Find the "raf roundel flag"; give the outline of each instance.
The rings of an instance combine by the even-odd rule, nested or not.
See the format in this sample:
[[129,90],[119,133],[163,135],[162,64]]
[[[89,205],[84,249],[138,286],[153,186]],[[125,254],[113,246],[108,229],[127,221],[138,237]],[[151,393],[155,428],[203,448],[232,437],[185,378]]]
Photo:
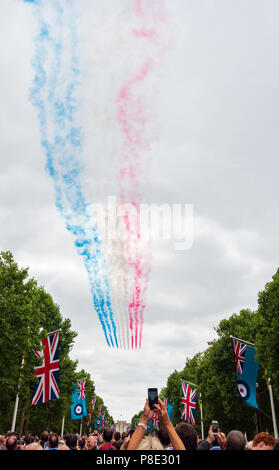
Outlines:
[[83,389],[81,394],[81,389],[84,385],[84,381],[79,381],[75,388],[75,390],[72,396],[72,399],[73,403],[71,406],[71,419],[73,420],[80,419],[87,415],[86,405],[86,401],[84,391]]
[[237,384],[240,395],[247,405],[251,407],[258,408],[258,405],[256,399],[256,386],[258,370],[259,365],[257,360],[255,359],[256,351],[254,347],[243,343],[233,338],[233,342],[236,359],[236,372]]

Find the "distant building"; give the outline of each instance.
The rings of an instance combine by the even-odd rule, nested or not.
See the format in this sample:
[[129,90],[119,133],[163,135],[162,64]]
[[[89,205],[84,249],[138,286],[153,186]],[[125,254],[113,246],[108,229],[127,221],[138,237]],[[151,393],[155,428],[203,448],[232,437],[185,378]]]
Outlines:
[[120,420],[115,422],[115,430],[121,433],[123,432],[127,432],[131,427],[131,423],[125,422],[127,421]]

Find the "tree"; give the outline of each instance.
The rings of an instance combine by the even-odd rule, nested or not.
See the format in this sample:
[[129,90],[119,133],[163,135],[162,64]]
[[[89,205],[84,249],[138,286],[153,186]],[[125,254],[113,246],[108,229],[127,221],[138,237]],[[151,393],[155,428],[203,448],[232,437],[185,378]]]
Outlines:
[[271,379],[274,396],[278,401],[279,397],[279,268],[272,278],[272,281],[266,284],[264,290],[259,292],[258,297],[258,311],[256,329],[257,327],[256,340],[255,341],[259,359],[264,368]]
[[[27,362],[31,347],[39,347],[40,341],[40,336],[39,332],[41,319],[37,309],[38,303],[38,295],[37,284],[34,279],[28,279],[28,269],[20,269],[14,259],[12,253],[8,251],[0,253],[0,327],[1,331],[0,342],[0,422],[4,429],[10,428],[14,402],[18,387],[21,369],[22,360],[25,359],[25,365]],[[33,377],[29,367],[27,381]],[[32,362],[34,365],[34,358]]]

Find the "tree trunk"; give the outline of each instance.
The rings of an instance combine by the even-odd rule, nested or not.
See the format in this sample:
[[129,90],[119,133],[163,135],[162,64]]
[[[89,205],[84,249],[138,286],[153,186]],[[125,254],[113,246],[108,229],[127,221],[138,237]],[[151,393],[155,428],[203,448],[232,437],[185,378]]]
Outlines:
[[19,437],[21,437],[23,433],[24,422],[25,414],[26,403],[27,401],[28,400],[24,399],[21,406],[20,419],[19,425],[19,429],[18,434],[19,432]]

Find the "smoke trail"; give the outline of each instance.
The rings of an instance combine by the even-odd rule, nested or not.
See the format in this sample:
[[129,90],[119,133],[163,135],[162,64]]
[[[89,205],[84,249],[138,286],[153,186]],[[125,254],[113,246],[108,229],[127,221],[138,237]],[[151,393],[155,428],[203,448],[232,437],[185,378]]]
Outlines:
[[76,14],[72,0],[51,0],[47,2],[39,0],[23,0],[35,4],[36,8],[35,12],[40,30],[36,40],[36,49],[33,65],[35,72],[33,87],[30,96],[31,102],[38,108],[41,133],[41,142],[46,154],[46,168],[53,180],[55,189],[56,205],[66,223],[67,229],[73,234],[78,254],[83,257],[84,263],[88,274],[93,303],[102,327],[108,346],[118,346],[117,331],[111,304],[110,287],[108,279],[108,269],[103,250],[103,244],[98,232],[96,218],[89,213],[88,206],[83,192],[82,177],[83,168],[78,157],[82,150],[83,137],[81,129],[76,125],[77,101],[75,95],[79,82],[80,73],[76,50],[77,42],[75,18]]
[[[117,100],[117,118],[124,137],[123,158],[119,173],[120,187],[120,199],[122,204],[129,203],[138,211],[141,194],[140,180],[143,167],[145,163],[141,155],[150,148],[146,134],[147,118],[143,102],[138,93],[138,87],[145,83],[153,70],[153,59],[151,50],[148,46],[153,45],[157,36],[156,27],[158,23],[154,8],[154,2],[149,2],[147,11],[141,0],[135,0],[135,14],[141,25],[131,31],[133,37],[138,43],[143,41],[148,42],[142,47],[141,44],[137,52],[142,61],[141,67],[125,80],[119,92]],[[133,281],[132,296],[129,302],[129,317],[132,347],[141,347],[143,320],[143,314],[145,307],[145,295],[149,281],[150,267],[150,241],[144,242],[141,238],[133,213],[127,211],[124,218],[128,235],[127,245],[128,261]],[[148,19],[147,12],[152,13]]]

